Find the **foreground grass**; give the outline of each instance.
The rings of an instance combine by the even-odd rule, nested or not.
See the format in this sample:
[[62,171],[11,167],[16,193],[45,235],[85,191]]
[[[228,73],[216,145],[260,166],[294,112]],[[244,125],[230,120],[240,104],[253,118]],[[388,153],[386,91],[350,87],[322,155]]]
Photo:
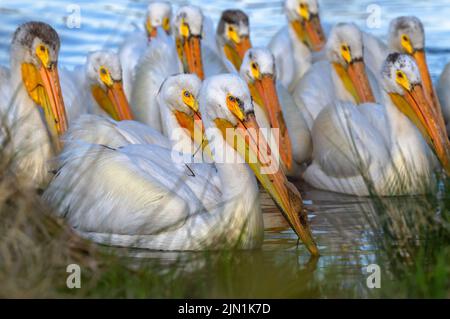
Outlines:
[[[423,214],[423,209],[417,211],[397,210],[395,216],[381,198],[375,198],[376,214],[370,218],[379,254],[377,258],[389,271],[383,274],[382,289],[368,290],[362,275],[362,265],[352,265],[353,275],[346,276],[342,262],[321,267],[318,259],[298,263],[306,254],[304,250],[289,249],[283,253],[260,250],[245,252],[237,251],[208,252],[179,254],[174,258],[135,258],[129,256],[137,252],[99,247],[82,240],[61,220],[54,218],[49,207],[42,201],[38,192],[22,187],[8,170],[3,170],[0,179],[0,297],[54,297],[83,298],[87,297],[138,298],[316,298],[400,297],[448,298],[450,289],[450,228],[450,184],[445,180],[440,194],[426,196],[422,204],[430,214]],[[80,265],[82,272],[81,289],[68,289],[66,285],[67,274],[66,266],[74,263]]]
[[377,245],[378,257],[387,263],[391,278],[380,292],[382,297],[443,298],[450,298],[450,182],[449,178],[439,179],[438,193],[430,193],[422,197],[408,197],[401,199],[396,210],[392,210],[383,198],[372,196],[376,207],[376,214],[370,222],[374,236],[373,240]]

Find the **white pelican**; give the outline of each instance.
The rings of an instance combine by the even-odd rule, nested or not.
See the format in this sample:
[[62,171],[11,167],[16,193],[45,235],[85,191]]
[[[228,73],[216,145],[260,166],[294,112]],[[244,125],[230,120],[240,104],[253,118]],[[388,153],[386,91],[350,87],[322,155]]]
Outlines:
[[310,132],[300,112],[293,99],[281,83],[277,81],[276,74],[275,61],[274,57],[268,49],[256,48],[251,48],[245,55],[243,63],[240,70],[241,77],[245,79],[249,86],[254,102],[256,118],[260,127],[265,128],[277,128],[280,130],[279,135],[279,149],[281,157],[286,166],[289,175],[295,175],[298,168],[296,164],[300,164],[307,161],[311,156],[312,148]]
[[[200,8],[196,6],[189,5],[180,7],[175,15],[174,22],[174,33],[178,54],[182,64],[185,73],[194,73],[198,75],[200,79],[211,76],[228,72],[232,68],[227,60],[221,59],[211,42],[211,34],[206,34],[212,30],[204,30],[206,20]],[[205,43],[204,37],[207,38]]]
[[388,46],[379,40],[365,33],[363,37],[365,53],[364,53],[366,62],[371,71],[378,75],[379,74],[385,59],[389,52],[397,52],[409,55],[413,58],[418,67],[423,83],[427,99],[431,101],[436,110],[441,114],[441,107],[435,91],[427,64],[425,49],[425,34],[423,24],[417,17],[411,16],[403,16],[393,19],[390,23],[388,37]]
[[418,68],[411,56],[394,53],[388,56],[382,72],[383,86],[383,103],[385,118],[382,119],[383,127],[378,126],[370,121],[375,115],[367,116],[372,112],[380,115],[377,104],[368,104],[357,106],[348,102],[338,102],[325,109],[317,116],[312,130],[313,146],[313,164],[306,169],[304,179],[316,188],[361,196],[372,194],[385,195],[415,194],[426,192],[432,186],[434,159],[426,142],[436,154],[445,170],[446,174],[450,174],[450,145],[438,114],[427,99]]
[[33,187],[44,187],[50,178],[48,161],[60,148],[59,137],[67,130],[67,120],[60,85],[57,66],[60,43],[59,38],[55,30],[47,24],[40,22],[28,22],[18,27],[13,36],[10,53],[9,89],[2,86],[3,95],[9,96],[9,101],[0,103],[2,121],[1,140],[6,141],[8,155],[12,157],[13,169],[19,178]]
[[441,111],[438,99],[434,89],[427,63],[425,51],[425,36],[423,24],[417,17],[411,16],[403,16],[392,20],[390,24],[389,33],[389,48],[393,51],[410,55],[415,61],[418,67],[422,80],[427,98],[431,101],[433,105],[440,115]]
[[[327,61],[320,61],[315,63],[299,82],[294,91],[293,96],[303,115],[307,123],[309,129],[312,129],[313,124],[318,114],[325,108],[330,105],[334,104],[336,100],[345,101],[358,104],[368,102],[374,102],[375,98],[373,92],[372,87],[378,89],[378,85],[373,77],[369,77],[364,61],[362,34],[357,26],[353,24],[343,23],[335,25],[330,34],[326,46]],[[372,85],[371,85],[368,78],[372,78]]]
[[145,28],[145,31],[138,30],[127,36],[124,42],[119,49],[119,56],[123,71],[123,76],[124,88],[127,98],[130,99],[135,75],[135,69],[139,60],[146,50],[148,43],[158,35],[158,29],[162,33],[171,34],[171,27],[172,7],[169,2],[161,1],[152,2],[148,5],[144,28]]
[[233,67],[230,72],[234,70],[235,72],[239,71],[241,65],[245,54],[250,47],[251,49],[250,33],[249,18],[243,11],[236,9],[230,9],[222,12],[221,17],[218,24],[216,33],[217,53],[225,62],[224,63],[228,65],[225,61],[230,61]]
[[311,51],[316,52],[320,51],[323,47],[325,43],[325,38],[320,21],[319,14],[319,9],[317,0],[286,0],[284,4],[284,8],[288,21],[288,25],[276,33],[269,43],[269,48],[275,57],[277,68],[277,76],[284,86],[285,86],[291,93],[298,81],[309,68],[313,60]]
[[[150,42],[141,58],[135,68],[135,74],[130,104],[135,119],[148,125],[159,131],[162,131],[161,117],[158,104],[156,99],[156,95],[161,85],[165,78],[181,71],[197,74],[201,79],[208,76],[225,72],[226,69],[218,56],[201,44],[202,38],[203,16],[201,11],[198,7],[192,6],[184,6],[179,8],[174,19],[173,26],[175,37],[175,42],[169,37],[163,34],[160,34]],[[203,57],[205,54],[207,58],[204,61]],[[205,69],[203,66],[205,61]],[[206,54],[202,53],[210,52]]]
[[139,122],[127,120],[116,121],[107,117],[102,117],[91,115],[84,115],[72,123],[64,138],[65,144],[70,148],[72,144],[83,142],[91,144],[100,144],[115,148],[130,144],[152,144],[172,149],[183,154],[188,158],[194,157],[199,160],[203,160],[203,151],[207,145],[203,141],[203,134],[197,99],[200,88],[201,82],[197,76],[192,74],[179,74],[168,77],[163,83],[156,97],[161,111],[164,135],[148,126]]
[[[77,83],[76,92],[73,96],[72,101],[65,99],[66,105],[70,105],[70,109],[86,110],[86,113],[111,116],[116,121],[133,119],[132,113],[123,89],[122,70],[119,58],[117,54],[108,50],[101,50],[92,52],[88,54],[86,64],[82,67],[78,67],[72,72],[73,78]],[[70,123],[72,123],[74,118],[69,115]],[[64,98],[66,96],[64,91]]]
[[[287,180],[279,167],[265,174],[262,169],[275,162],[263,137],[256,142],[255,130],[258,126],[254,117],[252,101],[245,83],[238,76],[222,75],[207,79],[201,89],[199,103],[206,131],[216,162],[216,169],[221,182],[221,188],[209,187],[208,178],[200,173],[208,168],[209,164],[180,164],[173,161],[169,150],[151,145],[130,145],[116,149],[95,145],[88,145],[64,151],[60,158],[61,164],[57,174],[44,196],[51,203],[55,204],[60,215],[65,217],[78,233],[96,242],[112,245],[163,250],[195,250],[234,247],[249,249],[261,246],[263,235],[263,222],[259,204],[258,188],[252,170],[280,207],[285,216],[311,253],[317,255],[317,249],[304,216],[299,219],[302,208],[301,196]],[[205,205],[198,195],[206,193],[216,202]]]

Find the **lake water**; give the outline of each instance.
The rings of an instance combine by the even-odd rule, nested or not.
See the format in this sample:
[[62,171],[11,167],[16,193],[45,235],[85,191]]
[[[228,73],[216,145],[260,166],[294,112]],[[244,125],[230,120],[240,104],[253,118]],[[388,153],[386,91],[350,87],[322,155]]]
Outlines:
[[[50,23],[59,33],[62,41],[60,61],[61,65],[72,67],[83,62],[88,51],[104,48],[116,48],[127,34],[143,22],[147,1],[116,1],[106,0],[88,1],[84,0],[64,1],[48,0],[44,1],[2,0],[0,4],[0,64],[7,65],[9,56],[8,49],[12,33],[19,24],[31,20],[40,20]],[[360,286],[362,296],[366,295],[364,267],[369,264],[379,262],[366,214],[375,211],[374,204],[369,200],[321,192],[299,184],[302,189],[306,205],[309,210],[313,229],[321,250],[322,257],[314,263],[314,268],[320,276],[329,265],[341,265],[340,271],[346,284]],[[425,25],[428,59],[432,77],[436,80],[444,66],[450,59],[450,1],[446,0],[424,1],[380,0],[376,1],[364,0],[353,1],[321,0],[321,13],[322,22],[328,25],[343,21],[353,21],[363,29],[382,37],[386,34],[389,21],[399,15],[417,15]],[[209,16],[216,22],[222,10],[228,8],[239,8],[245,10],[250,16],[252,39],[255,46],[265,46],[276,31],[286,23],[282,8],[282,1],[274,0],[244,0],[240,1],[218,0],[193,0],[189,3],[200,5],[205,14]],[[299,264],[306,264],[309,258],[303,247],[297,248],[296,235],[268,208],[264,211],[274,227],[266,231],[265,242],[263,249],[264,254],[274,259],[290,259]],[[138,251],[134,252],[135,256],[168,260],[177,259],[179,255]],[[79,9],[80,15],[80,28],[68,28],[66,19]],[[399,208],[406,209],[404,203],[399,206],[395,202],[390,207],[394,211]],[[171,1],[175,7],[187,1]]]

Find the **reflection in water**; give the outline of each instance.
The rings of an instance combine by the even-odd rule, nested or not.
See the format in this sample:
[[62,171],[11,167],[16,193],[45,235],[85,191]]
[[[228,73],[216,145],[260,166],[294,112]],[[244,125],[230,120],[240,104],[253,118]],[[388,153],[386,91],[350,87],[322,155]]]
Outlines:
[[[266,231],[265,242],[262,251],[240,252],[240,259],[263,263],[286,263],[290,268],[322,277],[329,266],[338,271],[347,285],[355,285],[360,291],[362,296],[366,295],[364,267],[371,263],[381,264],[379,245],[387,238],[400,247],[399,254],[407,255],[410,242],[415,240],[414,219],[434,212],[421,197],[389,198],[375,201],[371,199],[346,196],[314,190],[305,185],[298,185],[303,189],[305,202],[309,210],[313,229],[322,254],[320,259],[309,260],[309,256],[301,244],[298,248],[296,236],[270,207],[265,207],[265,220],[270,229]],[[61,36],[62,42],[60,64],[69,67],[82,63],[88,51],[104,48],[117,48],[127,33],[142,25],[147,0],[138,1],[80,0],[75,2],[80,5],[81,28],[70,28],[66,27],[66,20],[75,8],[67,6],[65,2],[53,0],[40,1],[12,0],[3,0],[0,4],[0,17],[2,24],[0,31],[0,64],[7,64],[9,43],[13,32],[18,24],[31,20],[43,20],[53,25]],[[428,1],[384,0],[376,1],[375,12],[372,0],[345,1],[321,0],[321,17],[328,27],[336,22],[351,21],[368,31],[384,37],[390,20],[398,15],[416,15],[422,19],[426,29],[429,63],[433,79],[437,77],[449,59],[450,41],[447,32],[450,28],[450,7],[447,0]],[[189,3],[200,5],[207,16],[216,21],[223,9],[233,7],[241,8],[249,14],[252,31],[252,42],[257,46],[265,46],[276,31],[285,24],[281,0],[246,0],[240,1],[218,0],[190,0]],[[199,253],[154,252],[138,250],[117,250],[122,254],[137,260],[157,261],[165,265],[181,261],[184,271],[193,271],[208,266],[208,259]],[[176,5],[188,1],[170,1]],[[384,212],[384,219],[380,221],[380,212]],[[387,233],[390,237],[379,237]]]

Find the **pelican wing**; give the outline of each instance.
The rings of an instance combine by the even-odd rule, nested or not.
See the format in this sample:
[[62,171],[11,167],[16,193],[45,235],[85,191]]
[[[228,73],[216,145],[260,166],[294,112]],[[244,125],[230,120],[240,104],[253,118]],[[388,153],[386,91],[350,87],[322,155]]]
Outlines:
[[[210,186],[202,173],[196,168],[180,163],[176,163],[171,160],[171,152],[167,149],[152,145],[130,145],[115,149],[106,146],[80,143],[76,147],[66,148],[60,157],[60,167],[51,184],[45,193],[44,198],[55,206],[59,215],[64,216],[77,231],[86,234],[92,233],[102,234],[103,239],[116,236],[152,236],[154,243],[147,243],[146,246],[158,249],[157,237],[162,236],[166,241],[177,236],[177,232],[193,219],[201,219],[203,215],[209,213],[197,195],[200,187],[204,187],[203,192],[212,197],[218,198],[214,188]],[[142,246],[136,243],[137,247]]]
[[293,93],[293,97],[295,102],[299,108],[308,127],[311,131],[315,119],[322,110],[329,105],[332,105],[335,101],[335,97],[334,86],[331,74],[331,67],[328,61],[319,61],[321,62],[314,63],[310,69],[299,82]]
[[82,116],[72,124],[64,138],[66,144],[74,144],[81,142],[93,144],[101,144],[110,147],[115,148],[131,144],[153,144],[169,148],[170,146],[168,139],[159,132],[141,123],[134,121],[116,121],[108,117],[87,114]]
[[291,53],[293,49],[289,36],[288,31],[286,26],[276,33],[269,43],[268,47],[274,56],[276,65],[277,77],[281,82],[287,89],[294,80],[296,70],[295,65],[295,61]]
[[295,88],[302,77],[308,71],[311,66],[312,60],[312,56],[310,50],[301,41],[292,41],[292,37],[297,37],[289,27],[286,26],[277,32],[268,45],[269,50],[271,51],[275,58],[277,73],[277,77],[288,90],[292,93]]
[[207,46],[202,46],[202,55],[203,63],[204,67],[205,77],[209,77],[225,73],[237,73],[235,68],[230,61],[227,60],[222,54],[222,58],[220,54],[215,52],[218,52],[214,50]]
[[88,95],[91,91],[86,88],[86,80],[85,75],[84,66],[77,66],[71,71],[64,67],[59,68],[59,75],[60,79],[61,89],[63,96],[66,112],[68,120],[70,124],[80,116],[88,112]]
[[447,64],[439,79],[437,87],[437,92],[440,102],[443,116],[445,121],[448,135],[450,132],[450,64]]
[[[367,180],[377,181],[384,170],[389,164],[391,159],[390,152],[390,145],[385,143],[385,138],[360,110],[357,106],[350,103],[338,102],[324,109],[316,118],[312,131],[312,138],[314,147],[313,154],[313,163],[306,171],[304,177],[307,182],[318,188],[330,190],[339,190],[340,192],[359,195],[369,195]],[[376,107],[373,103],[368,105]]]
[[173,39],[161,32],[157,37],[150,42],[144,54],[139,61],[137,66],[131,101],[132,110],[136,120],[144,123],[161,132],[162,130],[159,106],[157,100],[157,94],[163,82],[168,76],[176,74],[180,72],[180,63],[177,54],[176,48]]
[[378,78],[378,76],[381,72],[383,64],[386,58],[389,53],[387,46],[381,40],[370,34],[366,32],[362,32],[362,36],[364,49],[364,61],[367,66],[372,73]]
[[136,67],[139,60],[145,52],[147,47],[148,40],[144,32],[140,30],[136,30],[128,36],[126,37],[124,42],[121,46],[119,50],[119,57],[122,68],[122,74],[124,90],[127,98],[131,99],[132,90],[135,76],[136,72]]
[[300,164],[310,159],[312,151],[312,147],[311,134],[302,113],[299,108],[295,103],[294,100],[285,87],[279,82],[277,82],[277,90],[282,110],[286,124],[292,142],[294,160],[299,164]]

